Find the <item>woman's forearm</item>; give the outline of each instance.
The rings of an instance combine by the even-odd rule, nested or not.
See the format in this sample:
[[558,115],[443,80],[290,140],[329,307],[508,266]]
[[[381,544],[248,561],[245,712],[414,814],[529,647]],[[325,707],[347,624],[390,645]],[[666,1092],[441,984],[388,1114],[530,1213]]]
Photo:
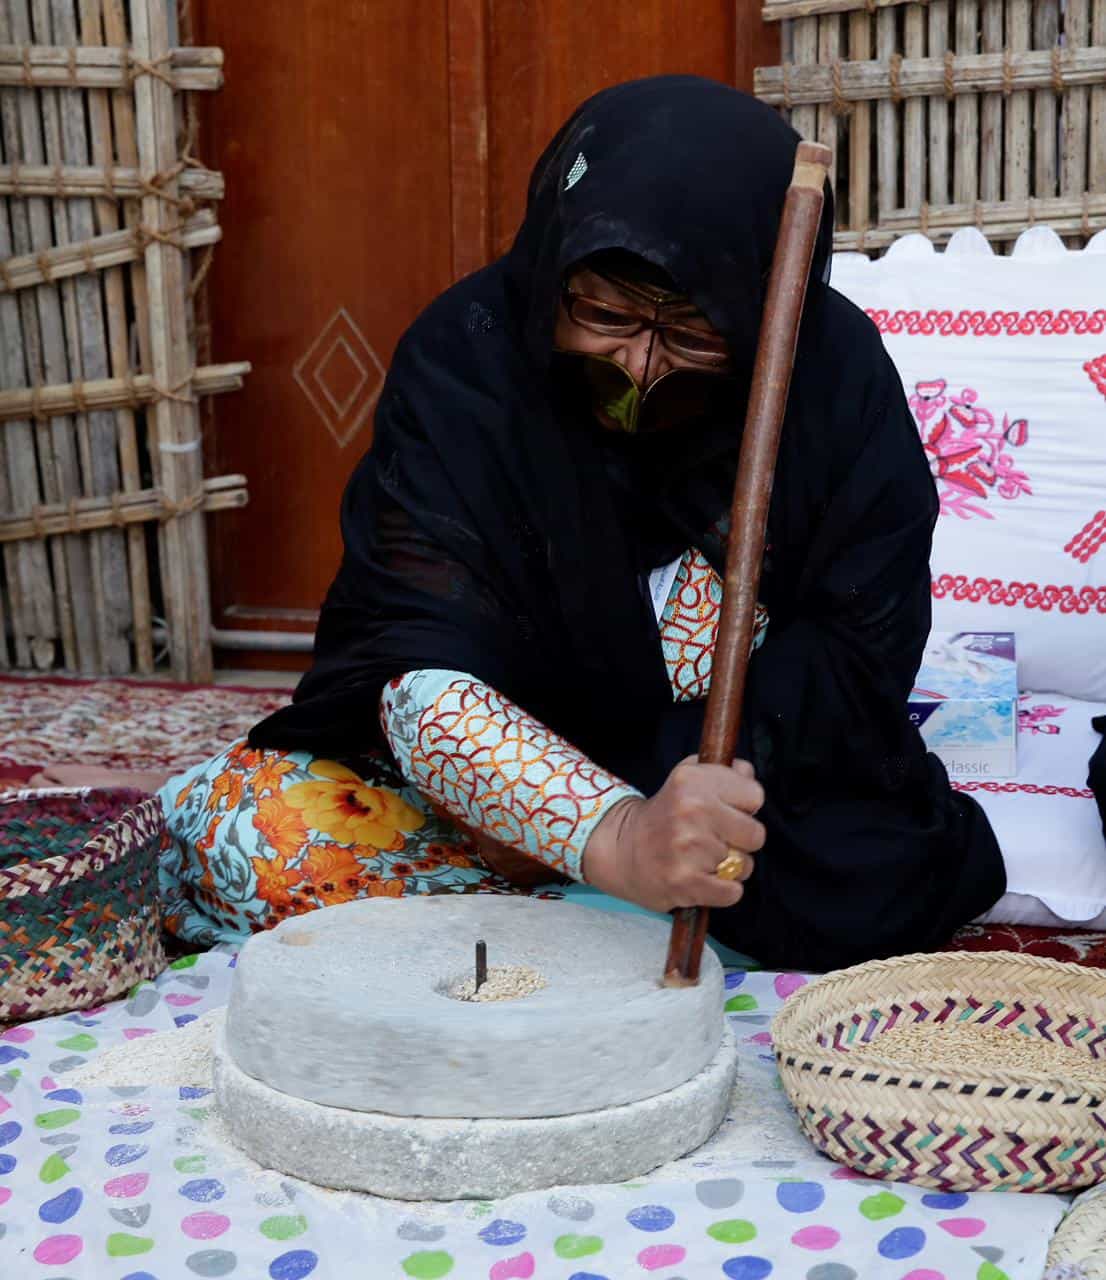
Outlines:
[[404,775],[426,796],[457,820],[575,880],[583,879],[582,858],[592,832],[615,803],[641,794],[592,762],[585,755],[497,691],[464,672],[425,670],[410,672],[389,684],[381,696],[381,718],[385,735]]

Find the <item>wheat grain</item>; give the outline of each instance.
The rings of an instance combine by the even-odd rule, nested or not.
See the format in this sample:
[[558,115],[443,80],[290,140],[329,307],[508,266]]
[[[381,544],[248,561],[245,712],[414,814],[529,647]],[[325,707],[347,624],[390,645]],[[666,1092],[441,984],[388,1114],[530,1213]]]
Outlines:
[[471,977],[455,982],[449,986],[446,993],[451,998],[468,1002],[489,1002],[516,999],[532,994],[548,985],[543,976],[534,969],[524,965],[489,966],[486,981],[475,991],[475,978]]
[[1039,1072],[1067,1077],[1097,1088],[1106,1088],[1106,1061],[1094,1058],[1083,1047],[1072,1047],[1012,1028],[1005,1029],[965,1022],[950,1023],[915,1023],[897,1026],[883,1033],[867,1047],[867,1051],[909,1065],[917,1070],[944,1069],[984,1076],[990,1070]]

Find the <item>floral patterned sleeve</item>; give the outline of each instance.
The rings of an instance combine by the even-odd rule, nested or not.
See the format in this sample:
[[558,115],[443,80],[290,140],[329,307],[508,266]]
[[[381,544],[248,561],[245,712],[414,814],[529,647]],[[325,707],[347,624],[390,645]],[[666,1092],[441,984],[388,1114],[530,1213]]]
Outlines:
[[582,880],[581,861],[590,834],[614,803],[641,793],[611,775],[504,696],[464,672],[420,669],[390,682],[381,696],[381,717],[385,735],[403,773],[423,794],[466,824],[576,880]]

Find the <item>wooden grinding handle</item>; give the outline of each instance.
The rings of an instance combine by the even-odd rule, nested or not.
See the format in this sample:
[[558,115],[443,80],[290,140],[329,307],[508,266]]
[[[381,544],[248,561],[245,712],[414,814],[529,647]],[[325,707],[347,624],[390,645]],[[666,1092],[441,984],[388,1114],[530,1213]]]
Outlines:
[[[827,146],[803,141],[797,149],[792,179],[785,200],[764,307],[735,484],[720,619],[699,755],[700,762],[730,765],[735,757],[748,663],[754,634],[755,612],[775,466],[810,270],[822,215],[824,186],[833,154]],[[675,910],[663,982],[667,986],[697,985],[709,916],[706,907]]]

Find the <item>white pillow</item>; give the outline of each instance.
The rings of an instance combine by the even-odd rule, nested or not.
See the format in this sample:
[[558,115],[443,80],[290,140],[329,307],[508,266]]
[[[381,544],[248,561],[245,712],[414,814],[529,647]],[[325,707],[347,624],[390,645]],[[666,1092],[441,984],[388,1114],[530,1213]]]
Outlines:
[[1015,631],[1021,687],[1106,702],[1106,232],[1082,252],[1068,252],[1050,229],[1040,228],[1023,235],[1013,257],[994,256],[978,232],[958,232],[943,254],[918,234],[899,241],[878,261],[847,253],[834,258],[832,284],[872,316],[900,373],[938,483],[941,507],[932,560],[935,629],[946,631]]
[[1106,706],[1053,695],[1024,694],[1019,701],[1018,775],[1014,781],[955,783],[956,789],[971,793],[988,815],[1002,851],[1008,879],[1007,895],[981,918],[988,922],[1065,925],[1106,923],[1106,847],[1100,814],[1087,782],[1088,760],[1101,739],[1091,726],[1092,717],[1106,713]]

